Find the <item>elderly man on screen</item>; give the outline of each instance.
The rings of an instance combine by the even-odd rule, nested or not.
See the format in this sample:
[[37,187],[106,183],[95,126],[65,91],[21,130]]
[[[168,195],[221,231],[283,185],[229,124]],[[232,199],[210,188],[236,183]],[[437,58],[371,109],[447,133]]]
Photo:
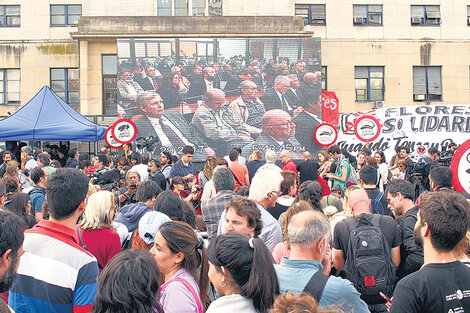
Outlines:
[[302,157],[303,148],[294,136],[295,136],[296,126],[291,117],[288,113],[282,110],[270,110],[265,113],[262,118],[262,132],[254,142],[244,147],[242,154],[245,155],[250,155],[253,151],[258,150],[265,151],[269,149],[275,151],[278,158],[280,157],[280,152],[283,150],[288,150],[291,154],[292,159],[301,159]]

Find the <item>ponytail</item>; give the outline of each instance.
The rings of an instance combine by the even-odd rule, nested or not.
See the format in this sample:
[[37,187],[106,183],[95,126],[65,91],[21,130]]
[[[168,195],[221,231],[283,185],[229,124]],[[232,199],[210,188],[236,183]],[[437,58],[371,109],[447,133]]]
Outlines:
[[209,265],[208,260],[206,256],[206,248],[202,247],[201,249],[199,246],[196,249],[200,250],[200,255],[201,259],[200,266],[199,285],[200,289],[200,297],[203,307],[205,307],[209,304],[207,294],[208,289],[209,285],[209,279],[208,275]]
[[276,273],[273,266],[274,261],[271,254],[263,242],[258,238],[250,238],[248,244],[253,251],[253,256],[249,279],[241,288],[241,294],[246,297],[253,299],[254,307],[262,313],[267,313],[272,306],[275,298],[280,292]]
[[241,291],[241,295],[252,300],[255,308],[261,313],[267,313],[274,303],[274,299],[279,293],[279,286],[276,273],[273,266],[274,262],[270,252],[263,242],[257,238],[251,238],[246,235],[232,232],[219,236],[211,242],[207,252],[207,257],[220,273],[223,266],[229,273],[233,281]]

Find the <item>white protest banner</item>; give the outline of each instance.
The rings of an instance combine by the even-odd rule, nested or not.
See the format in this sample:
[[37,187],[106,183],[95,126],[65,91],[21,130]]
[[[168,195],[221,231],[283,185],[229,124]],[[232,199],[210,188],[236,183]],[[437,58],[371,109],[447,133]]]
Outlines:
[[[409,148],[412,156],[418,156],[418,151],[422,151],[422,145],[426,150],[432,147],[436,147],[441,151],[447,148],[450,142],[455,142],[458,146],[470,137],[470,105],[422,105],[379,109],[354,113],[341,114],[337,144],[354,155],[367,145],[373,151],[382,150],[389,161],[398,146],[405,146]],[[368,143],[361,141],[355,133],[355,127],[358,121],[364,120],[363,116],[374,116],[381,125],[380,134],[372,141]]]

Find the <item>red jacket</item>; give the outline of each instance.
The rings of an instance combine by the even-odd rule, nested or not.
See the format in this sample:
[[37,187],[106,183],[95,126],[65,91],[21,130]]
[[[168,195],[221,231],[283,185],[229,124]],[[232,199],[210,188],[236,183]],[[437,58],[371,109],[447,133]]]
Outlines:
[[283,165],[282,171],[292,171],[297,173],[297,169],[296,165],[292,159],[290,159],[285,163]]

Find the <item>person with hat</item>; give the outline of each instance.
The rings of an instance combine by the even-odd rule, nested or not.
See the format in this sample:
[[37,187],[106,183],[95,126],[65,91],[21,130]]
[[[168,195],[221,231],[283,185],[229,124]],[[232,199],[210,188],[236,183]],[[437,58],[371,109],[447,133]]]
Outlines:
[[146,213],[145,213],[139,221],[139,225],[138,228],[134,234],[132,240],[132,249],[135,250],[143,249],[149,251],[153,247],[154,243],[154,239],[158,231],[162,224],[171,220],[166,214],[156,211],[151,211]]

